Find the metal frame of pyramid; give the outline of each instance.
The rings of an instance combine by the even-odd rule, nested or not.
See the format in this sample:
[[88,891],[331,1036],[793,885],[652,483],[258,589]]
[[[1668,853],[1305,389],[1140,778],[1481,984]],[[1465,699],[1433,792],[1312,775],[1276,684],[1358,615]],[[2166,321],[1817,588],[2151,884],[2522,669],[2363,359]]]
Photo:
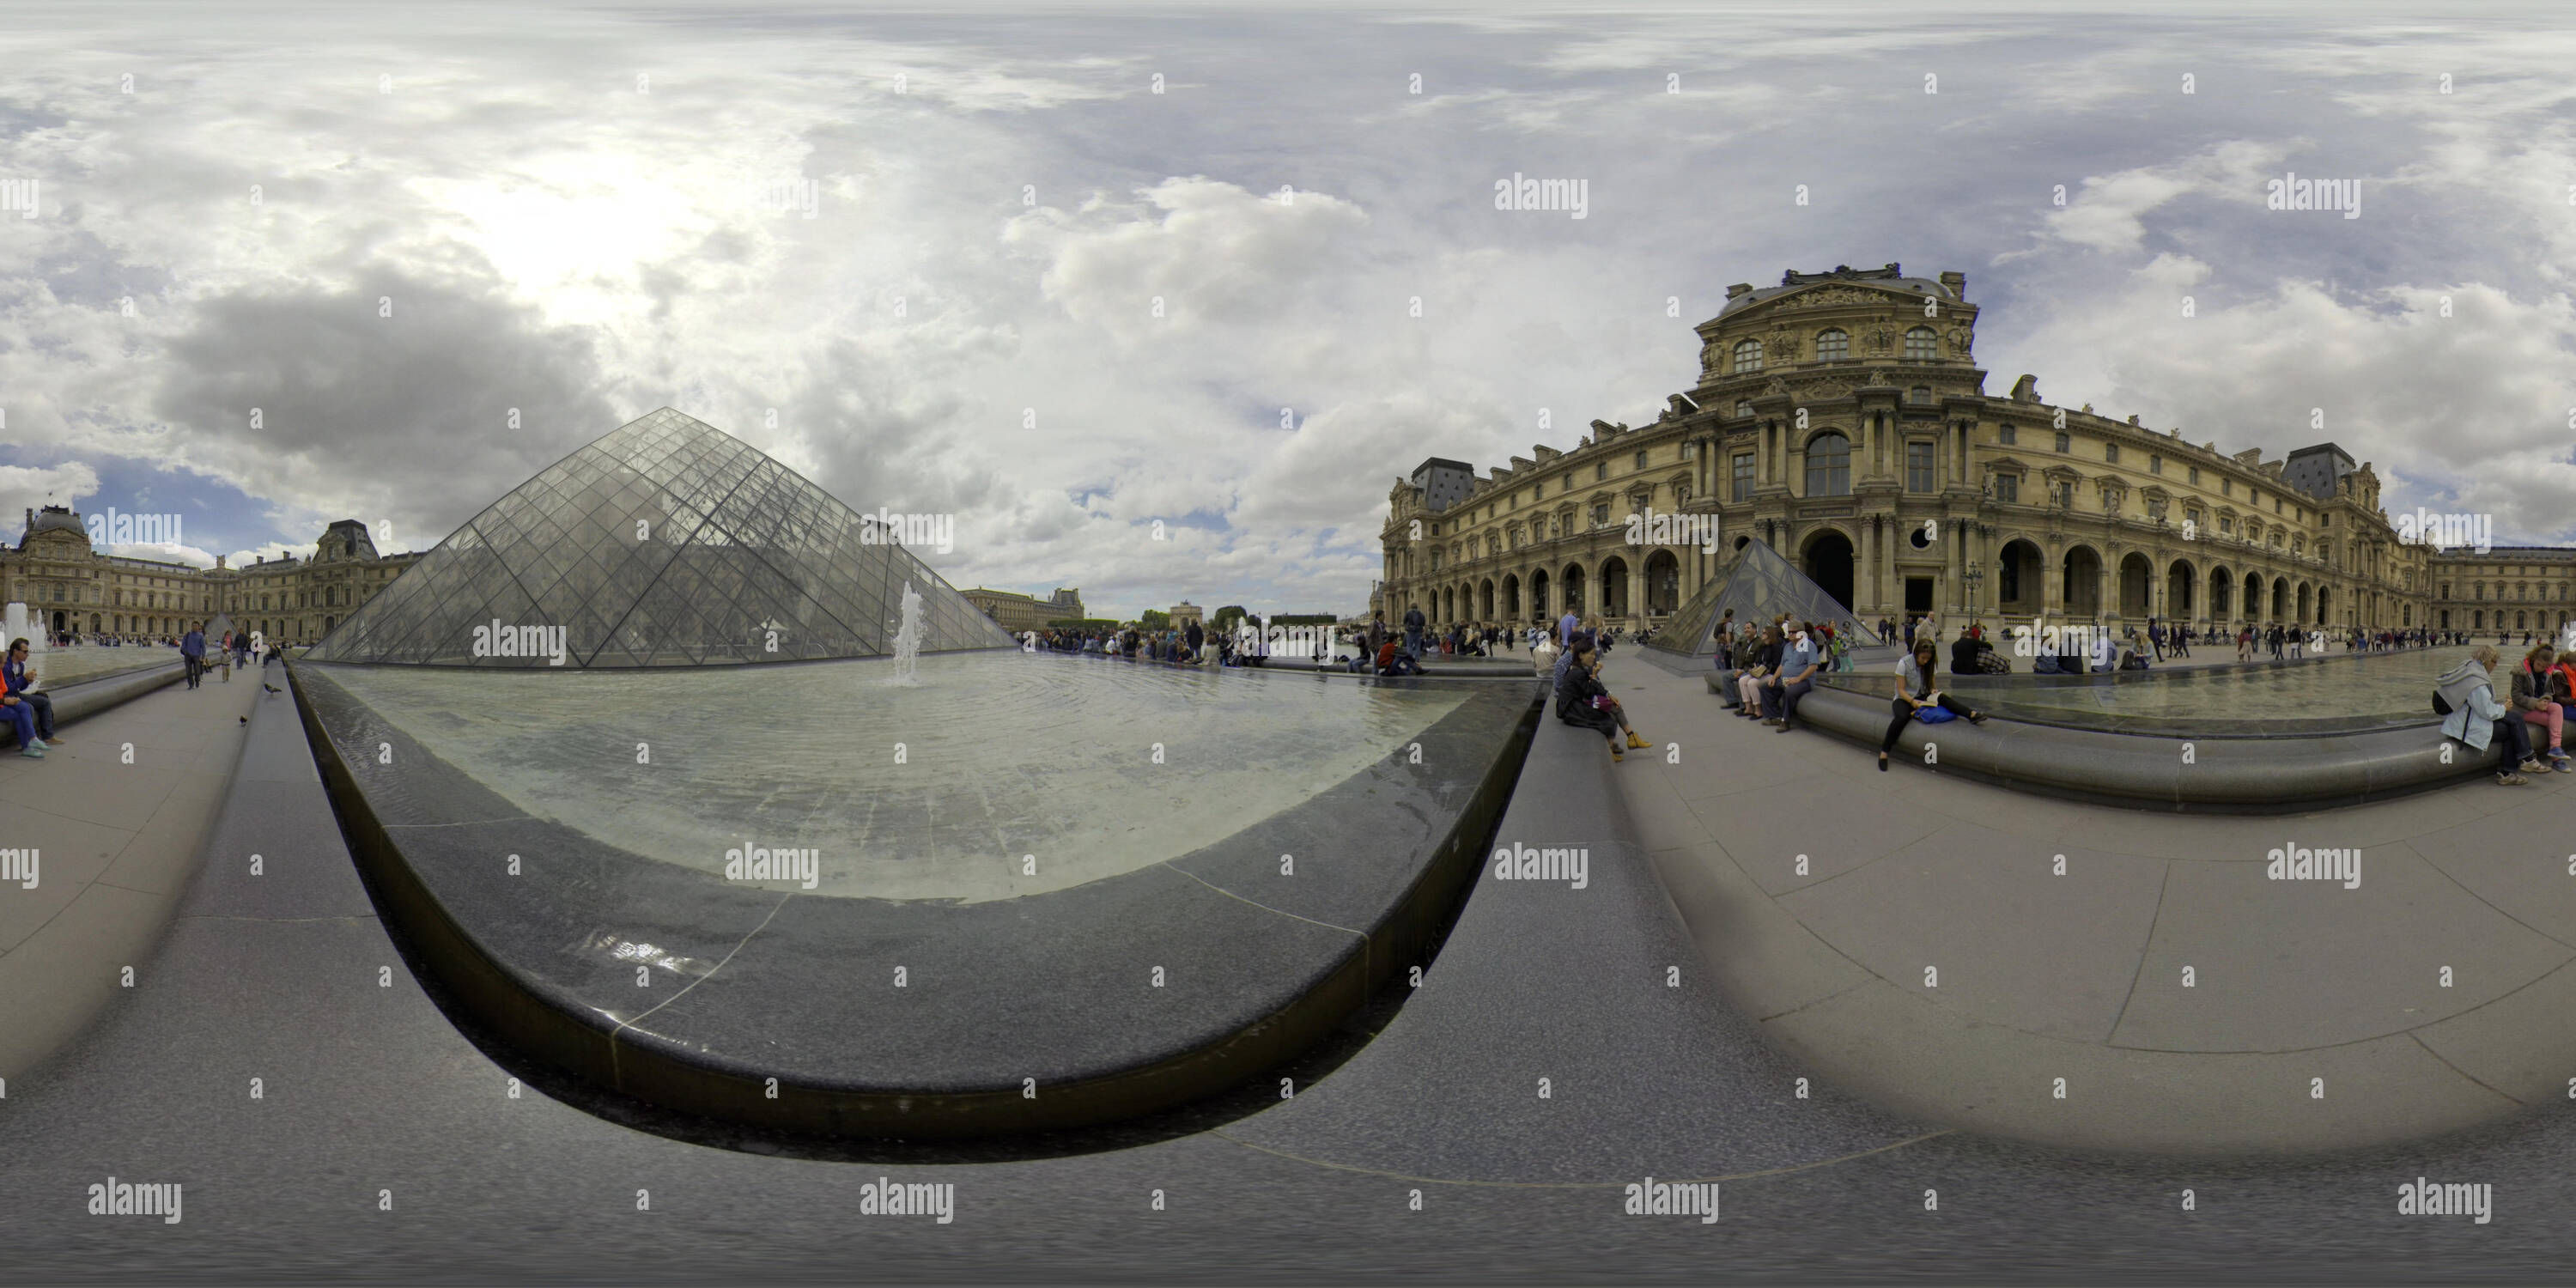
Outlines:
[[1734,609],[1737,623],[1767,623],[1774,614],[1784,612],[1799,620],[1835,622],[1838,630],[1857,629],[1852,611],[1767,544],[1756,538],[1745,545],[1646,642],[1646,647],[1688,656],[1707,656],[1715,653],[1714,630],[1727,608]]
[[474,631],[494,623],[564,628],[568,669],[719,665],[879,656],[891,653],[906,582],[923,596],[923,652],[1012,647],[1013,638],[883,530],[798,473],[720,430],[666,407],[627,424],[568,455],[489,505],[341,622],[305,656],[315,662],[526,668],[543,660],[475,653]]

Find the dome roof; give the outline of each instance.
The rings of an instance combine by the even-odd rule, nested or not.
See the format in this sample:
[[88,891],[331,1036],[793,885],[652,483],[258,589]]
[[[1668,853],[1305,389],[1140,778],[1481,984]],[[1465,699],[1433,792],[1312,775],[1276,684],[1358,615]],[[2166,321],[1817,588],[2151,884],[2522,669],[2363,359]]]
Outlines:
[[69,508],[49,506],[34,513],[28,525],[28,535],[55,530],[63,530],[77,533],[86,538],[87,530],[80,516]]

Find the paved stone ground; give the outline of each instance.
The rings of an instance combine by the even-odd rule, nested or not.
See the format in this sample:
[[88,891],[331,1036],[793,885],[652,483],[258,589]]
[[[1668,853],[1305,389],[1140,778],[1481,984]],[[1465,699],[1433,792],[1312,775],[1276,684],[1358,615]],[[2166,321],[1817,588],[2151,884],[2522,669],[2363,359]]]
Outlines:
[[[1258,1086],[1213,1127],[1033,1145],[1017,1156],[943,1156],[894,1148],[825,1159],[761,1139],[719,1148],[638,1132],[532,1085],[512,1099],[508,1065],[460,1035],[404,967],[343,851],[285,700],[259,706],[235,784],[168,939],[99,1025],[0,1101],[0,1280],[461,1282],[1190,1281],[1434,1281],[2042,1279],[2418,1281],[2438,1277],[2560,1278],[2576,1255],[2576,1116],[2531,1117],[2422,1145],[2314,1161],[2237,1163],[2069,1155],[1911,1123],[1815,1085],[1729,1010],[1648,866],[1645,833],[1624,818],[1616,776],[1665,773],[1640,753],[1613,770],[1589,737],[1547,722],[1500,841],[1588,848],[1587,884],[1480,880],[1437,964],[1380,1035],[1335,1071],[1301,1072],[1291,1101]],[[1720,1182],[1722,1220],[1623,1215],[1623,1186],[1650,1176]],[[2418,1177],[2494,1186],[2494,1221],[2397,1216],[2395,1185]],[[86,1186],[109,1178],[184,1183],[184,1220],[85,1215]],[[955,1221],[858,1215],[858,1187],[876,1178],[955,1185]],[[1641,722],[1658,734],[1681,718],[1640,706]],[[1781,757],[1764,745],[1738,749],[1758,769]],[[259,879],[240,861],[251,851],[271,860]]]
[[222,796],[243,739],[240,720],[263,690],[252,676],[238,674],[229,685],[212,676],[198,691],[177,683],[58,730],[66,737],[41,760],[21,756],[13,744],[0,752],[0,847],[39,850],[37,886],[0,881],[0,1079],[16,1077],[72,1038],[121,988],[121,968],[145,961],[156,948]]
[[[2576,776],[2547,774],[2518,789],[2480,781],[2387,803],[2279,818],[2187,816],[2074,804],[1944,777],[1903,755],[1882,775],[1871,751],[1811,732],[1782,733],[1730,714],[1696,677],[1630,666],[1614,685],[1652,739],[1680,745],[1679,762],[1624,765],[1619,784],[1661,874],[1731,998],[1771,1039],[1839,1085],[1907,1115],[2052,1145],[2208,1154],[2303,1152],[2397,1143],[2565,1102],[2576,1063]],[[2270,850],[2359,848],[2359,882],[2267,879]]]

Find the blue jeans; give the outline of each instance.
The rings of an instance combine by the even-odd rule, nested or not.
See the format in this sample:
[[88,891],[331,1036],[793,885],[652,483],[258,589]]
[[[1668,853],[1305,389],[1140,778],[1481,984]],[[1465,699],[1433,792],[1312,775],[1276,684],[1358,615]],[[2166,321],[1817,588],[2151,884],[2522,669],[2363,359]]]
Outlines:
[[31,706],[23,700],[0,706],[0,718],[8,719],[15,731],[18,744],[23,748],[30,747],[38,740]]
[[1765,681],[1758,689],[1765,719],[1780,719],[1784,725],[1794,724],[1796,705],[1812,688],[1813,682],[1812,678],[1776,687]]

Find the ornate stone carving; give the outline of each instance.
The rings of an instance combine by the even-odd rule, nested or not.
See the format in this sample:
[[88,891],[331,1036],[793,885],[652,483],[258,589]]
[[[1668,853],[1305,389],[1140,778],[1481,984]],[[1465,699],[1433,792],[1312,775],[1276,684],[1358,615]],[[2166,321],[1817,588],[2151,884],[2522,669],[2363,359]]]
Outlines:
[[1969,356],[1971,345],[1970,331],[1963,327],[1952,327],[1948,333],[1947,338],[1952,354],[1961,357]]
[[1799,291],[1781,301],[1779,307],[1785,310],[1881,303],[1887,302],[1887,295],[1868,289],[1843,286],[1830,286]]
[[1868,350],[1873,353],[1884,354],[1892,351],[1894,343],[1894,331],[1883,324],[1872,328],[1867,333]]

